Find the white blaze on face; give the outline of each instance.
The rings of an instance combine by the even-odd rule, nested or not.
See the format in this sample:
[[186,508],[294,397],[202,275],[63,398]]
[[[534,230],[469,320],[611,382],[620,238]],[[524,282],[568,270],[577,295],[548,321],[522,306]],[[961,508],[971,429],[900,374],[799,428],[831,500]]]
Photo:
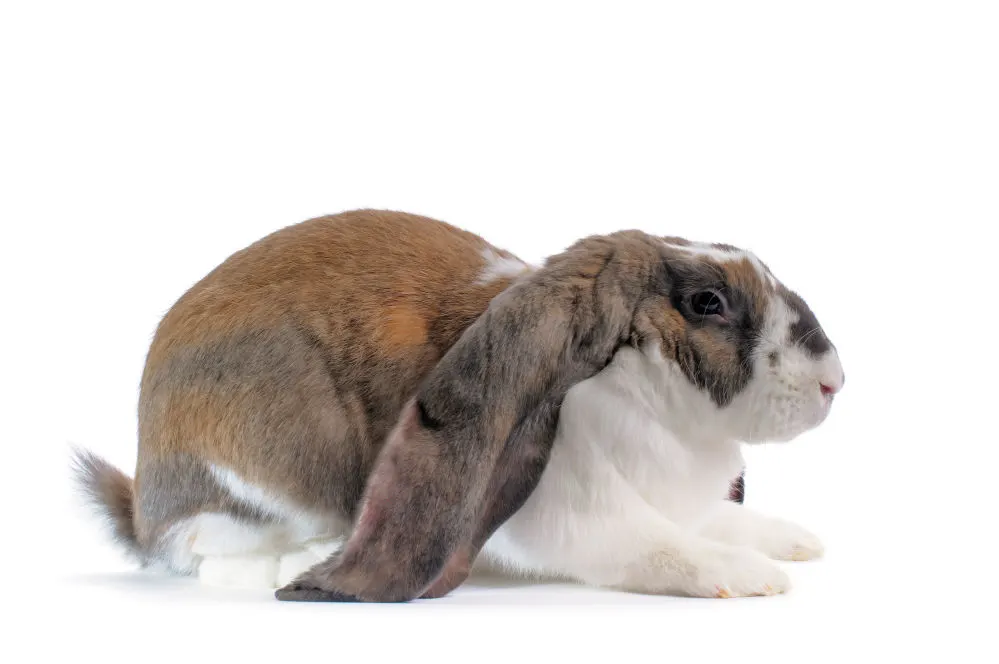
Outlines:
[[717,247],[707,243],[692,242],[688,244],[674,244],[667,241],[665,244],[670,247],[684,252],[693,256],[709,258],[719,262],[725,262],[738,260],[744,257],[746,252],[739,250],[733,250]]
[[777,288],[777,281],[773,275],[751,251],[735,248],[727,248],[715,246],[707,243],[693,242],[689,244],[674,244],[667,241],[667,245],[674,249],[682,251],[694,257],[705,257],[720,263],[748,260],[756,271],[762,282],[773,288]]
[[768,284],[771,288],[776,289],[778,284],[776,278],[771,272],[754,254],[747,252],[747,256],[764,283]]

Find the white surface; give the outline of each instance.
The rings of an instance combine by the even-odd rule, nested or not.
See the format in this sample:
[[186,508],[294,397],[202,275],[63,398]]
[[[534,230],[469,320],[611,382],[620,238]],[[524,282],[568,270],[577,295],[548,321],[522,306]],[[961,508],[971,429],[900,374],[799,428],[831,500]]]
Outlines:
[[[999,211],[996,7],[993,2],[832,2],[555,5],[503,3],[488,12],[476,3],[318,6],[276,2],[266,11],[248,3],[5,3],[0,11],[0,243],[3,482],[4,649],[26,662],[48,653],[73,661],[92,654],[104,661],[571,661],[892,661],[917,654],[962,662],[994,660],[996,405],[994,227]],[[256,593],[236,593],[135,577],[68,501],[67,444],[84,445],[128,469],[134,461],[136,391],[147,346],[158,319],[186,288],[233,251],[279,227],[311,216],[364,206],[402,209],[454,221],[533,262],[586,234],[630,227],[751,248],[809,301],[841,352],[848,380],[826,425],[792,444],[750,450],[749,504],[812,529],[828,548],[821,563],[782,564],[795,586],[787,596],[721,601],[630,596],[555,585],[468,585],[446,599],[401,606],[293,605]]]

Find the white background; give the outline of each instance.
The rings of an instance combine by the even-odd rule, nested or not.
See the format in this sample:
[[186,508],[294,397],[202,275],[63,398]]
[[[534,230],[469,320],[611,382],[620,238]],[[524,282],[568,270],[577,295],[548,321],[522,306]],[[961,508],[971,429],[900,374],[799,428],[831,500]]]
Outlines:
[[[994,2],[558,3],[279,3],[5,2],[0,10],[0,269],[2,273],[2,539],[5,651],[83,657],[91,653],[105,661],[443,660],[588,661],[891,661],[916,654],[966,661],[996,660],[987,643],[996,622],[996,430],[995,225],[999,211],[999,23]],[[752,248],[808,300],[842,353],[848,384],[826,425],[790,444],[750,449],[749,504],[798,521],[824,537],[829,553],[821,562],[786,565],[795,587],[783,597],[720,601],[631,596],[563,586],[471,583],[446,599],[392,607],[279,604],[267,594],[216,592],[135,575],[71,501],[65,468],[69,443],[84,445],[132,471],[137,387],[147,345],[158,319],[183,291],[230,253],[280,227],[314,216],[365,206],[412,211],[454,222],[534,261],[587,234],[632,228]]]

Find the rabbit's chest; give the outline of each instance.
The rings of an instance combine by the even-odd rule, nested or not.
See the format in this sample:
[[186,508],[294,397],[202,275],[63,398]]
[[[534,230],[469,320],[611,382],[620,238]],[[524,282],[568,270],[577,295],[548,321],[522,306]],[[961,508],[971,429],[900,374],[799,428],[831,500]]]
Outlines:
[[654,433],[652,440],[645,445],[636,445],[634,456],[619,464],[620,471],[634,490],[648,503],[674,523],[695,527],[716,503],[727,496],[731,482],[741,472],[743,460],[737,443],[719,442],[695,445],[677,440],[670,432],[663,430]]

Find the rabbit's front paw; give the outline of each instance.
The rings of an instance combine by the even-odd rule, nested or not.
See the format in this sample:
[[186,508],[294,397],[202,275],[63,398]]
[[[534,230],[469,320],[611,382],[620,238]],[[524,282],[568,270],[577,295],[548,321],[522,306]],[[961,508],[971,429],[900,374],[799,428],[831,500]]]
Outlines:
[[720,545],[706,550],[699,555],[693,566],[692,574],[685,586],[684,590],[693,596],[722,598],[773,595],[783,593],[790,589],[790,580],[787,575],[763,554],[750,548]]
[[819,538],[807,530],[791,522],[775,519],[768,519],[760,528],[757,534],[757,548],[771,558],[776,560],[797,561],[806,561],[820,558],[824,552],[824,547]]

